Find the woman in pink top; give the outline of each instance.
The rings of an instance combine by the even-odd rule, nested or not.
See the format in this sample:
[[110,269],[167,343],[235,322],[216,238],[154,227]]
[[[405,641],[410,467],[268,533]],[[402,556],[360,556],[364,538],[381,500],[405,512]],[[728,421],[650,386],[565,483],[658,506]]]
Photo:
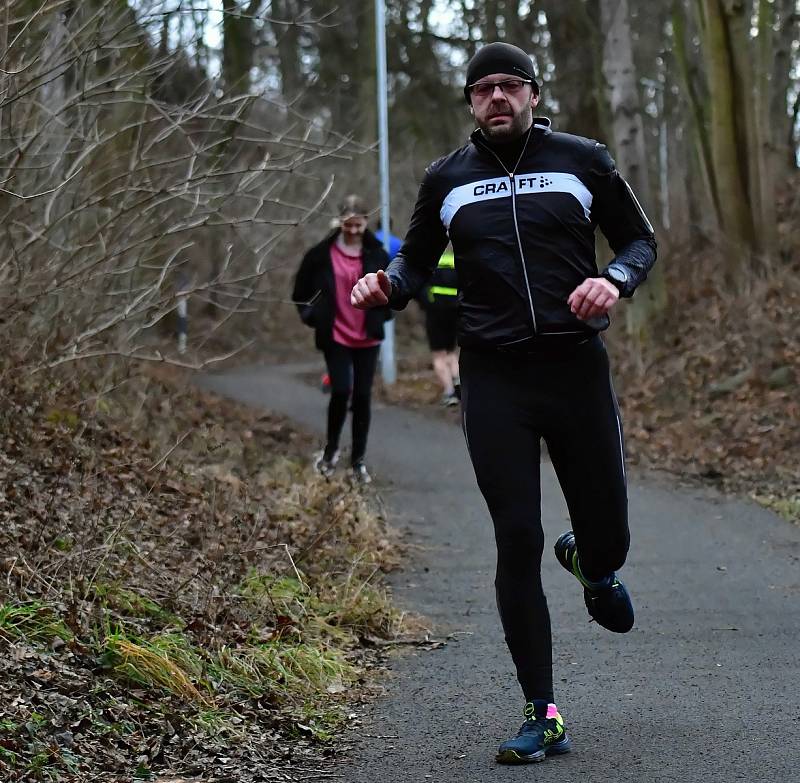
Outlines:
[[331,475],[338,459],[340,437],[347,415],[348,401],[352,391],[352,436],[351,467],[355,480],[367,484],[371,479],[364,463],[370,419],[371,390],[381,342],[384,336],[384,322],[392,316],[388,307],[365,311],[354,308],[350,303],[350,293],[355,282],[366,273],[384,269],[389,262],[386,252],[375,237],[367,228],[367,210],[359,196],[349,195],[342,201],[339,211],[339,227],[305,254],[296,277],[292,298],[297,305],[302,321],[314,329],[316,347],[323,351],[331,383],[331,391],[327,419],[327,438],[325,449],[315,462],[316,469],[324,475]]

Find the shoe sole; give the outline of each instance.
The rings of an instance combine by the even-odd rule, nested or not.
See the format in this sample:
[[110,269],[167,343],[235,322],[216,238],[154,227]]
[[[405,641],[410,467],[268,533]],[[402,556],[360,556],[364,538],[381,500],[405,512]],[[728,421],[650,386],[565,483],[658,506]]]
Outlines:
[[545,748],[545,752],[547,756],[554,755],[562,755],[571,752],[571,741],[568,735],[565,734],[563,738],[557,742]]
[[574,544],[574,532],[568,531],[559,536],[554,546],[554,551],[556,558],[560,565],[577,579],[579,579],[572,569],[568,554],[569,546]]
[[623,634],[628,633],[633,627],[635,623],[635,616],[629,594],[624,585],[620,581],[620,585],[630,606],[630,615],[621,622],[616,622],[600,619],[597,615],[602,612],[593,612],[592,601],[595,599],[590,590],[584,589],[584,602],[591,618],[599,625],[609,631],[614,633]]
[[571,751],[571,740],[567,735],[560,741],[549,746],[543,751],[528,756],[519,754],[513,750],[507,750],[496,755],[496,761],[501,764],[518,765],[543,762],[548,756],[563,755]]
[[622,623],[611,625],[600,620],[595,614],[592,607],[593,593],[583,583],[571,566],[569,551],[570,546],[574,546],[574,531],[567,531],[558,538],[554,547],[555,556],[560,565],[569,573],[578,580],[584,589],[584,602],[591,618],[602,627],[611,632],[622,634],[629,632],[635,623],[635,618],[629,594],[624,584],[618,580],[621,587],[631,605],[631,616]]
[[546,758],[546,753],[543,751],[530,755],[520,755],[512,750],[507,750],[496,755],[496,762],[509,765],[518,765],[543,762]]

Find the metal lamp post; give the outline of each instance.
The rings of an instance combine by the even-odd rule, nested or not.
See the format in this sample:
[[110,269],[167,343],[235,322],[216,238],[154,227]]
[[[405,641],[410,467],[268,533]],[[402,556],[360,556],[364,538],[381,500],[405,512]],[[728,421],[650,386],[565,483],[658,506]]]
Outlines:
[[[375,0],[377,71],[377,82],[380,190],[381,228],[385,250],[390,253],[390,206],[389,183],[388,132],[388,84],[386,54],[385,9],[384,0]],[[396,383],[397,373],[396,365],[394,320],[385,322],[385,337],[381,350],[381,363],[382,377],[385,384],[390,385]]]

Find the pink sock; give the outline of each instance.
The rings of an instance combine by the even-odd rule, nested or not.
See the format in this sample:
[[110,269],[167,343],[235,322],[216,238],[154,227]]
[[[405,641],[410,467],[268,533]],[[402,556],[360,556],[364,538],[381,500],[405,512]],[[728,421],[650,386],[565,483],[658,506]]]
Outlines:
[[549,719],[554,718],[558,715],[558,711],[557,706],[553,703],[549,703],[547,709],[546,718]]

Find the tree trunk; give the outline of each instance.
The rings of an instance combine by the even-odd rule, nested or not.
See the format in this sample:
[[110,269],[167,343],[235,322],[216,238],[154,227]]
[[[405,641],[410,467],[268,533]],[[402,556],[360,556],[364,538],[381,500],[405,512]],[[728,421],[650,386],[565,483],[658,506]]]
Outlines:
[[253,64],[254,32],[253,17],[258,11],[260,3],[254,1],[248,5],[239,3],[235,0],[223,0],[223,37],[222,72],[225,89],[229,92],[247,93],[250,89],[250,74]]
[[714,177],[720,196],[718,203],[724,255],[729,261],[729,269],[734,280],[738,279],[749,262],[751,252],[756,243],[747,190],[747,149],[742,149],[739,128],[742,94],[736,81],[733,48],[736,44],[732,38],[722,0],[697,0],[702,4],[705,20],[704,49],[707,66],[711,109],[711,123],[710,132]]
[[638,82],[633,56],[631,33],[629,22],[627,0],[600,0],[602,28],[605,37],[603,52],[603,72],[610,104],[612,120],[612,135],[615,155],[620,169],[638,196],[649,201],[651,196]]
[[300,59],[301,55],[300,46],[299,26],[293,23],[298,15],[298,8],[295,0],[274,0],[273,4],[274,14],[274,20],[271,25],[277,44],[282,93],[285,100],[290,103],[296,99],[303,86],[303,79]]
[[[315,92],[324,107],[330,112],[330,128],[351,133],[359,126],[358,81],[365,75],[359,72],[360,59],[358,50],[360,42],[357,37],[357,31],[364,29],[363,19],[353,24],[352,18],[345,23],[340,16],[331,16],[331,5],[325,0],[313,0],[310,4],[311,12],[315,17],[328,19],[328,24],[315,28],[312,33],[316,50],[316,71],[318,79]],[[365,45],[370,48],[375,37],[374,30],[370,30]],[[359,5],[356,14],[361,18],[364,14],[363,7]],[[374,92],[371,100],[374,105]]]
[[791,76],[792,66],[792,47],[800,32],[800,14],[795,9],[797,0],[778,0],[776,7],[778,19],[778,30],[775,37],[770,110],[770,125],[773,130],[772,142],[775,146],[775,160],[776,170],[794,169],[796,165],[796,152],[792,141],[794,128],[789,110],[789,98],[793,83]]
[[793,163],[796,168],[797,165],[797,156],[798,152],[797,145],[797,135],[795,129],[797,127],[800,116],[800,94],[799,92],[795,99],[791,115],[791,121],[788,140],[789,146],[793,154]]
[[[434,0],[423,0],[419,5],[419,24],[422,30],[413,30],[405,23],[391,25],[387,49],[395,54],[395,72],[401,71],[405,79],[395,81],[395,91],[390,120],[390,129],[394,139],[408,139],[415,159],[426,163],[463,142],[467,113],[459,87],[446,78],[446,63],[441,62],[436,50],[436,39],[429,23]],[[431,133],[431,117],[436,117],[436,133]]]
[[604,138],[607,134],[601,111],[602,93],[598,76],[601,44],[599,40],[586,3],[582,0],[540,0],[538,5],[546,12],[548,29],[551,37],[551,55],[556,68],[551,89],[559,107],[557,129],[593,138]]
[[500,40],[500,35],[497,22],[499,14],[498,0],[485,0],[484,5],[484,28],[485,42],[488,43]]
[[[374,4],[365,4],[357,15],[358,65],[357,75],[359,118],[357,137],[366,145],[374,144],[378,138],[376,44],[376,24]],[[375,158],[369,157],[370,162],[374,163]]]
[[533,40],[538,27],[536,11],[530,6],[523,16],[520,12],[520,4],[516,2],[507,2],[505,11],[506,39],[510,42],[529,52],[534,52],[536,47]]
[[[759,13],[757,47],[757,56],[754,60],[756,66],[752,76],[753,82],[753,111],[745,112],[753,121],[750,149],[752,180],[752,190],[758,210],[754,214],[757,249],[761,253],[762,261],[769,267],[777,255],[777,216],[775,200],[776,194],[776,162],[774,153],[773,130],[770,124],[774,47],[773,30],[775,19],[773,5],[767,0],[759,0]],[[748,64],[742,62],[741,67],[747,72]]]
[[720,210],[718,190],[713,167],[711,144],[704,107],[707,101],[707,96],[701,94],[701,85],[697,75],[695,65],[691,60],[688,50],[687,20],[685,10],[685,0],[674,0],[672,18],[674,41],[674,51],[683,82],[684,90],[691,120],[691,128],[693,133],[695,152],[706,196],[713,211],[712,225],[703,225],[705,229],[712,228],[716,231],[720,225]]
[[[636,68],[634,63],[628,4],[627,0],[601,0],[600,5],[602,30],[604,35],[603,68],[611,112],[613,147],[619,169],[639,198],[646,202],[652,201]],[[663,308],[666,302],[664,278],[660,266],[654,269],[647,284],[625,309],[628,334],[640,345],[646,342],[653,317]]]

